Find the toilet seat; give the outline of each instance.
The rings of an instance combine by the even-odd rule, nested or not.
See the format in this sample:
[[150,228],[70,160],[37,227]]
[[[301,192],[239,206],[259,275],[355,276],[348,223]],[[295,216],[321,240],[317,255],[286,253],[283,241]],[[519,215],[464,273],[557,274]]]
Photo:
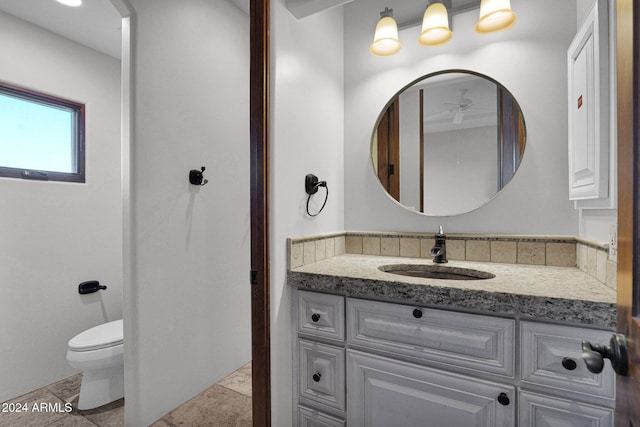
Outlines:
[[110,347],[117,346],[123,343],[123,319],[109,322],[96,326],[78,334],[68,342],[68,346],[69,350],[78,352],[89,351]]

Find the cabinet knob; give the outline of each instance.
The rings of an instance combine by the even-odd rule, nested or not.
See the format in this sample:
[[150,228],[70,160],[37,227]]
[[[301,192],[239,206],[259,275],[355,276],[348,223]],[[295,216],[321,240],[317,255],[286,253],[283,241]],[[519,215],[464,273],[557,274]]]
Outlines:
[[562,360],[562,366],[566,369],[571,371],[576,369],[577,368],[577,364],[575,360],[571,358],[567,357],[564,357]]
[[503,392],[502,394],[501,392],[497,398],[498,401],[501,405],[506,406],[510,404],[510,400],[506,393]]
[[312,378],[314,382],[319,382],[321,378],[321,374],[320,373],[317,373],[313,374]]
[[418,319],[422,317],[423,314],[421,310],[416,308],[416,309],[413,310],[413,316]]
[[321,314],[315,313],[311,316],[311,318],[313,322],[317,322],[319,321],[321,316],[319,315]]

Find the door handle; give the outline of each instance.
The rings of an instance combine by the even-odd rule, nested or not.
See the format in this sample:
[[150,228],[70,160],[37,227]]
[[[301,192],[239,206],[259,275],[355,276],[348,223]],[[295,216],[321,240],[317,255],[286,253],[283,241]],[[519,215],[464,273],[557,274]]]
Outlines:
[[609,346],[597,344],[593,344],[588,341],[582,340],[582,358],[585,362],[588,370],[593,373],[601,373],[604,366],[604,358],[609,359],[615,372],[619,375],[623,376],[627,376],[628,372],[628,360],[627,341],[624,335],[620,334],[614,334],[611,339]]

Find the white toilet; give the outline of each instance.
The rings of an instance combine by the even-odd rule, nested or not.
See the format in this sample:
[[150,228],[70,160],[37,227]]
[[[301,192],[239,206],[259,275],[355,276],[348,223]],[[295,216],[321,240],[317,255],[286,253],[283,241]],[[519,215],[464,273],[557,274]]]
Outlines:
[[123,327],[123,320],[121,319],[93,327],[73,337],[68,343],[67,359],[70,366],[77,369],[83,370],[83,376],[78,404],[78,410],[85,410],[95,408],[124,397]]

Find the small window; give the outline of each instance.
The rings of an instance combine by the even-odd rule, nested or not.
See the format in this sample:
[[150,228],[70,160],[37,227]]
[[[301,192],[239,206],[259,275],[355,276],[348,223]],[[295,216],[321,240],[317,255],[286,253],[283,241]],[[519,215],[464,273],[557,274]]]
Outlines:
[[77,182],[85,182],[84,135],[84,105],[71,101],[0,83],[0,177]]

